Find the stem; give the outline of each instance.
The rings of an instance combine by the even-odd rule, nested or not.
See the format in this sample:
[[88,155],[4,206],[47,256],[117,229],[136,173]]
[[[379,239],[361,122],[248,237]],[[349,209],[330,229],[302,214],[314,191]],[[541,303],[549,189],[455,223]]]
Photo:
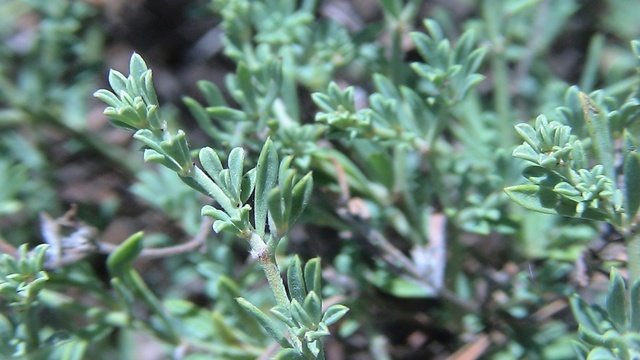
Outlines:
[[26,307],[22,323],[25,325],[26,340],[27,354],[33,351],[39,347],[39,328],[37,312],[33,302],[30,300],[26,303]]
[[491,65],[494,83],[494,103],[498,116],[501,139],[500,146],[506,149],[510,148],[513,144],[513,123],[510,118],[509,76],[507,63],[504,52],[504,39],[500,31],[500,26],[503,20],[501,15],[503,14],[501,4],[494,0],[488,0],[484,2],[483,12],[483,16],[487,25],[488,35],[493,45]]
[[636,281],[640,279],[640,233],[633,232],[626,239],[627,246],[628,250],[628,262],[629,283],[632,284]]
[[158,317],[163,326],[162,329],[152,325],[150,327],[158,337],[174,345],[179,344],[180,340],[179,336],[177,335],[172,322],[157,298],[146,285],[137,271],[132,268],[125,274],[129,283],[136,291]]
[[270,287],[274,295],[277,304],[286,308],[289,308],[289,301],[281,275],[274,255],[268,252],[258,257],[259,262],[262,267]]
[[605,39],[603,34],[597,32],[591,39],[589,46],[586,60],[580,81],[580,87],[581,91],[588,93],[592,91],[597,78],[599,62],[605,45]]
[[391,79],[394,84],[403,84],[403,61],[404,55],[402,51],[403,24],[397,23],[399,22],[394,22],[392,26],[391,33],[391,39],[390,70]]
[[[252,252],[256,256],[264,272],[277,304],[278,305],[288,309],[290,308],[290,303],[279,268],[278,268],[275,256],[275,248],[280,239],[272,237],[266,243],[261,237],[254,232],[250,240]],[[302,346],[300,340],[296,335],[292,333],[290,339],[296,349],[300,349]]]
[[[274,295],[277,304],[288,309],[289,307],[289,301],[281,275],[280,270],[277,265],[275,257],[275,246],[269,246],[260,235],[253,233],[250,239],[250,242],[252,253],[258,260],[264,272],[270,287]],[[277,244],[277,239],[271,239],[270,243],[273,242]]]

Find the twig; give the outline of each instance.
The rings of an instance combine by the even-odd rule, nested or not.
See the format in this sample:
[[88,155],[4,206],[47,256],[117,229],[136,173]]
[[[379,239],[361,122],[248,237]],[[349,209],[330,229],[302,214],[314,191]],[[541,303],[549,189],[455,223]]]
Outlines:
[[[209,218],[204,218],[197,234],[190,240],[182,244],[161,248],[147,248],[143,249],[138,258],[159,258],[171,256],[192,251],[197,249],[205,244],[206,238],[210,232],[214,220]],[[118,246],[110,243],[98,242],[98,251],[101,253],[112,253]]]

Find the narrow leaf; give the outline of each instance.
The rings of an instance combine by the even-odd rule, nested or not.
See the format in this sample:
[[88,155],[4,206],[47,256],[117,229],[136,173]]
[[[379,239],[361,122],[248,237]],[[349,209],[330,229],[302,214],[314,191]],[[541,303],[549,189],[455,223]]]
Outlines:
[[324,314],[321,321],[327,325],[331,325],[335,323],[341,319],[349,310],[346,306],[340,304],[336,304],[329,307]]
[[608,292],[606,300],[606,309],[613,323],[617,328],[618,331],[622,332],[626,330],[626,297],[625,284],[624,280],[618,271],[614,267],[611,271]]
[[222,106],[218,106],[216,107],[207,107],[206,111],[208,115],[219,120],[237,122],[250,120],[246,113],[240,110]]
[[322,301],[318,295],[314,291],[310,291],[307,295],[304,300],[303,306],[307,313],[315,324],[317,324],[321,321],[322,315]]
[[630,315],[631,319],[630,324],[630,330],[634,332],[640,332],[640,280],[636,280],[631,287],[630,292],[630,309],[631,313]]
[[278,156],[271,139],[267,139],[260,154],[256,168],[256,175],[254,216],[255,228],[258,235],[262,237],[265,235],[265,231],[268,209],[268,196],[271,190],[276,184],[278,172]]
[[272,359],[277,360],[306,360],[307,358],[299,351],[295,349],[285,349],[281,351]]
[[273,188],[269,194],[268,199],[269,216],[270,221],[269,224],[271,233],[279,237],[283,237],[286,233],[287,229],[286,219],[284,217],[282,206],[282,194],[279,188]]
[[242,179],[243,175],[244,159],[244,151],[241,147],[237,147],[232,150],[229,155],[228,161],[228,165],[230,181],[230,186],[234,193],[235,197],[239,200],[241,196]]
[[248,312],[252,317],[256,319],[269,334],[284,348],[290,348],[291,346],[288,341],[283,332],[280,328],[259,309],[254,305],[242,297],[238,297],[236,300],[240,306]]
[[291,261],[288,268],[287,272],[287,276],[288,288],[291,299],[296,299],[299,303],[303,303],[307,290],[305,286],[300,258],[296,255]]
[[628,153],[624,162],[624,174],[625,194],[626,204],[625,208],[627,220],[629,222],[633,221],[640,206],[640,154],[634,151]]
[[290,312],[284,307],[278,305],[270,309],[270,312],[289,327],[294,327],[297,325],[292,321]]
[[614,155],[608,117],[604,112],[589,96],[582,92],[579,92],[579,97],[583,108],[584,118],[588,128],[589,133],[594,145],[594,149],[598,157],[599,163],[603,165],[605,169],[605,175],[611,179],[615,179],[614,162]]
[[213,149],[209,147],[205,147],[200,150],[199,155],[199,159],[202,165],[204,171],[215,181],[218,177],[219,173],[223,170],[222,164],[217,154]]
[[307,205],[310,199],[313,188],[313,183],[312,172],[308,173],[294,186],[292,191],[291,208],[289,220],[289,226],[292,226],[301,214]]
[[112,252],[107,259],[107,268],[112,276],[121,276],[125,271],[129,269],[133,260],[139,256],[143,248],[142,239],[143,241],[143,232],[137,232],[129,237]]
[[256,174],[255,168],[248,170],[242,177],[241,190],[241,202],[244,203],[247,201],[253,192],[254,188],[255,188]]
[[197,82],[197,86],[202,93],[208,105],[212,107],[222,106],[226,106],[227,104],[222,94],[217,85],[209,81],[203,80]]
[[321,270],[320,257],[315,258],[311,259],[305,264],[304,272],[304,276],[305,284],[307,291],[313,291],[317,294],[322,294],[321,288],[322,288],[321,282],[322,278]]
[[302,305],[295,299],[291,301],[291,306],[290,310],[292,314],[294,320],[298,322],[298,324],[308,328],[313,328],[315,325],[313,321]]
[[570,303],[572,312],[575,319],[579,326],[589,330],[593,332],[600,332],[600,322],[596,315],[592,310],[588,304],[577,295],[575,295],[570,298]]
[[126,91],[127,87],[127,78],[121,73],[115,70],[111,69],[109,72],[108,76],[108,80],[110,85],[114,91],[114,93],[118,94],[122,91]]

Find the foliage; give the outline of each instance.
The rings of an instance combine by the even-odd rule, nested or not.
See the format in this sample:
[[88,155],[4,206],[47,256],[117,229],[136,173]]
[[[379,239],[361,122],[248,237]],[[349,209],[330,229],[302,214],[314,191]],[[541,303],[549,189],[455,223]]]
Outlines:
[[637,317],[639,313],[638,304],[638,284],[637,280],[630,289],[626,289],[625,282],[619,271],[612,268],[605,308],[595,305],[590,306],[577,295],[571,298],[574,315],[579,323],[578,334],[581,342],[576,344],[576,351],[580,359],[595,358],[608,358],[631,359],[638,354],[638,336],[639,330]]
[[[618,45],[640,36],[626,21],[627,3],[608,0],[608,14],[597,19],[598,33],[578,35],[587,45],[570,47],[586,56],[577,72],[557,64],[571,58],[561,51],[574,35],[565,33],[591,13],[578,1],[487,1],[423,6],[422,1],[378,1],[379,17],[360,24],[336,17],[327,1],[213,0],[193,11],[219,21],[221,53],[212,61],[234,67],[222,81],[198,80],[196,92],[183,91],[182,104],[170,104],[161,86],[162,66],[142,49],[130,57],[128,71],[109,70],[107,88],[94,93],[112,126],[133,133],[133,146],[108,144],[105,134],[88,125],[89,97],[102,70],[104,33],[97,20],[100,11],[87,2],[11,0],[0,3],[0,82],[0,244],[4,253],[0,259],[0,355],[13,358],[80,359],[136,358],[136,336],[153,338],[163,355],[176,359],[325,359],[331,350],[344,349],[345,357],[388,358],[473,357],[547,359],[610,357],[633,358],[637,342],[635,312],[640,263],[636,218],[639,208],[638,103],[637,78],[631,76],[640,55],[640,42],[632,41],[632,52]],[[82,159],[100,172],[116,172],[122,184],[132,184],[126,200],[92,201],[93,183],[67,214],[54,218],[70,200],[60,192],[65,172],[60,159],[73,163]],[[157,232],[146,225],[149,215],[133,221],[137,229],[116,247],[102,241],[109,227],[139,210],[160,216],[167,224]],[[590,258],[600,238],[622,237],[628,250],[614,259]],[[608,294],[597,292],[599,275],[613,265],[622,269],[628,253],[628,290],[621,271],[612,270]],[[43,246],[33,230],[39,214]],[[190,240],[176,244],[175,234],[186,235]]]

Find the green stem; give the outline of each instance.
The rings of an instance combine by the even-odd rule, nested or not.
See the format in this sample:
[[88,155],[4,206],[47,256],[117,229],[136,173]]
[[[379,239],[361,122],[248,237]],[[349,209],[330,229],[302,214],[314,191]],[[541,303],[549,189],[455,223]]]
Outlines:
[[26,309],[23,315],[24,317],[22,323],[25,325],[27,354],[35,350],[39,347],[39,324],[37,315],[37,308],[31,300],[26,303]]
[[507,149],[513,145],[514,141],[514,136],[513,123],[510,117],[510,112],[509,77],[508,66],[504,52],[504,39],[500,31],[500,27],[503,21],[502,16],[503,12],[502,5],[495,0],[488,0],[484,2],[483,13],[483,17],[487,26],[488,35],[493,45],[491,62],[494,84],[494,105],[498,116],[501,139],[500,146]]
[[158,337],[172,344],[176,345],[181,341],[175,330],[171,321],[157,298],[146,285],[136,270],[132,268],[123,275],[128,278],[127,280],[143,299],[151,308],[154,313],[158,316],[164,328],[159,330],[156,326],[151,326],[152,330],[155,331]]
[[403,70],[404,72],[403,64],[403,60],[404,56],[402,48],[403,24],[397,23],[399,22],[394,22],[392,26],[391,33],[392,44],[391,45],[390,72],[391,78],[394,84],[403,84]]
[[[275,246],[268,246],[266,242],[257,234],[253,232],[250,241],[252,252],[257,258],[264,272],[270,287],[274,295],[277,304],[286,308],[289,308],[289,301],[281,275],[280,270],[277,265],[275,255]],[[271,239],[273,243],[277,243],[276,239]]]
[[[252,248],[252,252],[257,258],[264,272],[277,304],[278,305],[288,309],[290,308],[289,298],[286,291],[279,267],[277,265],[275,254],[275,249],[280,239],[272,237],[266,242],[257,234],[253,232],[250,242]],[[291,340],[295,348],[301,348],[300,340],[295,334],[291,334]]]
[[636,232],[630,234],[626,239],[628,251],[628,265],[629,279],[631,284],[640,279],[640,233],[634,233]]
[[581,91],[588,93],[592,91],[597,78],[599,62],[601,58],[605,43],[605,39],[603,34],[597,32],[591,39],[589,46],[586,60],[580,81],[580,87]]

